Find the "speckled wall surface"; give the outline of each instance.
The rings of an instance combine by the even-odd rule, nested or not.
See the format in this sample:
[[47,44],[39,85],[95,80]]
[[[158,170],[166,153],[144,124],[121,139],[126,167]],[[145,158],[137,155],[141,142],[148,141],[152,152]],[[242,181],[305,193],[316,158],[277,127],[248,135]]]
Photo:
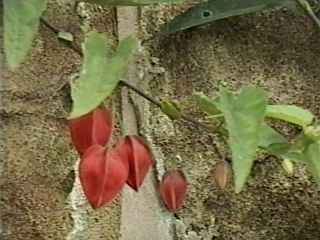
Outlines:
[[[260,86],[267,91],[271,102],[294,104],[308,108],[320,118],[319,98],[320,82],[320,31],[307,16],[295,15],[288,11],[275,11],[248,15],[220,21],[209,25],[192,29],[153,41],[149,45],[153,61],[151,66],[158,71],[150,71],[148,90],[154,97],[172,98],[182,102],[182,107],[192,116],[197,118],[197,111],[190,96],[195,91],[201,91],[210,96],[215,96],[219,83],[237,91],[241,86],[251,84]],[[182,240],[271,240],[313,240],[320,239],[320,195],[319,188],[312,180],[304,167],[296,167],[293,177],[286,176],[281,166],[281,161],[270,157],[262,156],[256,161],[246,189],[241,194],[235,194],[232,185],[225,191],[219,191],[214,183],[211,171],[218,159],[212,148],[212,141],[216,141],[202,129],[198,129],[189,125],[175,124],[176,132],[170,120],[156,108],[151,108],[150,115],[145,128],[153,142],[163,153],[167,169],[171,167],[174,159],[184,170],[190,182],[190,190],[185,208],[178,212],[177,239]],[[147,8],[142,12],[144,31],[150,36],[158,30],[159,23],[166,21],[181,9],[172,7]],[[281,129],[287,133],[287,129]]]
[[[68,86],[61,88],[79,68],[80,60],[76,53],[60,44],[52,33],[42,26],[33,50],[25,64],[15,73],[4,71],[3,76],[5,83],[1,91],[3,103],[0,107],[1,149],[0,208],[2,230],[0,239],[10,240],[31,239],[70,239],[103,239],[112,240],[119,239],[120,219],[120,208],[118,200],[110,206],[93,212],[81,197],[81,193],[72,173],[78,159],[71,145],[65,120],[70,106]],[[320,32],[307,17],[294,15],[286,11],[254,14],[234,18],[148,42],[145,65],[145,81],[139,84],[155,97],[168,97],[183,101],[182,105],[193,117],[198,116],[190,97],[193,91],[202,91],[213,97],[220,82],[235,90],[246,84],[256,84],[268,91],[271,102],[295,104],[311,109],[319,118]],[[296,167],[293,177],[286,176],[280,165],[280,161],[270,157],[260,156],[256,162],[246,188],[241,194],[234,194],[232,185],[225,191],[219,191],[213,183],[211,169],[218,160],[212,149],[212,138],[203,131],[189,125],[175,124],[176,132],[171,121],[156,108],[146,105],[143,115],[141,131],[151,142],[157,157],[165,162],[164,168],[171,168],[173,158],[184,170],[190,182],[190,190],[185,208],[177,213],[175,240],[292,240],[320,240],[320,192],[304,168]],[[80,13],[74,13],[71,0],[51,1],[45,16],[57,27],[73,33],[80,39],[79,17],[89,16],[90,25],[115,37],[116,27],[114,11],[96,7],[86,8]],[[146,39],[156,32],[159,25],[182,9],[171,7],[148,7],[141,11],[141,36]],[[113,100],[116,117],[119,112],[119,103]]]
[[[1,172],[0,185],[0,207],[3,230],[0,234],[0,239],[9,240],[35,240],[50,239],[54,240],[73,239],[119,239],[120,206],[117,200],[110,206],[94,212],[85,201],[81,200],[81,193],[77,193],[77,187],[72,190],[74,182],[74,168],[78,159],[77,155],[72,147],[67,127],[66,119],[70,107],[69,88],[66,82],[70,80],[71,75],[79,70],[80,60],[77,54],[59,42],[54,33],[50,32],[45,26],[41,26],[39,34],[34,43],[33,49],[25,63],[15,72],[4,71],[2,80],[4,85],[1,91],[3,102],[0,107],[0,116],[1,138],[5,138],[0,145],[2,154],[0,162],[4,167]],[[114,10],[87,6],[80,12],[74,10],[73,1],[49,1],[48,9],[43,16],[53,25],[59,29],[72,32],[76,37],[77,41],[82,38],[80,27],[81,18],[88,16],[87,22],[93,27],[100,31],[106,31],[115,41],[115,15]],[[120,106],[113,104],[115,108]],[[74,198],[79,195],[79,199]]]

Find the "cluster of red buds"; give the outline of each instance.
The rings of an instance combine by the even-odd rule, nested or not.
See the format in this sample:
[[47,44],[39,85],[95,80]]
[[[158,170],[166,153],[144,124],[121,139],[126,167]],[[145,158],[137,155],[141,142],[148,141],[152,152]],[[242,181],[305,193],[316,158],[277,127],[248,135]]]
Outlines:
[[[109,149],[107,145],[111,138],[113,126],[112,119],[112,113],[103,106],[100,106],[93,111],[83,116],[69,121],[69,125],[72,141],[81,158],[79,169],[80,181],[85,195],[88,201],[93,208],[99,208],[113,200],[126,184],[136,191],[140,188],[147,174],[154,163],[151,151],[145,141],[140,136],[126,136],[117,143],[115,147]],[[187,185],[186,179],[182,171],[176,170],[166,172],[160,184],[160,194],[165,204],[170,211],[175,211],[182,207],[186,195]]]

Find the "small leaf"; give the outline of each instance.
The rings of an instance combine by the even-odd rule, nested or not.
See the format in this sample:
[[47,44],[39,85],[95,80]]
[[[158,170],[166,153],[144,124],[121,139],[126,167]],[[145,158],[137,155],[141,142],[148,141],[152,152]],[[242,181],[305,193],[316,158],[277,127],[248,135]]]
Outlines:
[[93,145],[87,150],[81,159],[79,167],[80,181],[84,192],[86,197],[93,208],[99,208],[108,203],[111,202],[122,189],[127,179],[128,175],[128,168],[127,161],[121,158],[117,151],[113,151],[107,152],[105,148],[99,145]]
[[264,148],[269,154],[282,158],[283,155],[288,153],[290,151],[291,145],[290,143],[272,143],[274,144],[270,144],[267,148]]
[[13,70],[23,61],[27,55],[32,45],[33,40],[38,30],[39,22],[40,17],[46,8],[47,0],[3,0],[4,14],[3,18],[4,24],[4,48],[6,56],[6,60],[9,66]]
[[111,136],[112,130],[112,113],[104,107],[98,107],[93,111],[87,114],[75,119],[69,120],[69,127],[71,135],[72,141],[79,154],[81,155],[91,146],[97,144],[102,146],[106,145],[109,140]]
[[142,138],[137,136],[126,136],[124,141],[120,142],[116,148],[119,153],[123,159],[127,159],[128,164],[129,168],[129,173],[127,183],[130,187],[136,191],[140,188],[147,174],[154,163],[151,152],[149,148]]
[[245,87],[238,96],[235,96],[223,89],[220,92],[220,104],[225,117],[226,127],[229,133],[229,142],[232,152],[232,164],[235,180],[235,192],[240,192],[243,187],[250,172],[251,168],[256,156],[256,152],[260,139],[260,134],[265,116],[266,102],[266,96],[263,90],[252,87]]
[[304,162],[306,157],[305,156],[305,151],[308,146],[313,142],[303,134],[301,134],[295,138],[292,143],[287,142],[271,144],[266,150],[271,154],[279,158],[286,159],[287,159],[294,162]]
[[194,95],[198,105],[201,110],[205,112],[209,115],[214,115],[221,114],[221,112],[218,107],[218,103],[219,103],[218,99],[211,99],[207,97],[207,96],[202,93],[197,93]]
[[177,3],[181,3],[184,1],[182,0],[84,0],[84,2],[94,3],[99,5],[106,6],[140,6],[156,4],[163,4],[168,3],[172,4]]
[[129,37],[120,42],[116,52],[109,60],[106,53],[110,52],[110,48],[107,44],[107,40],[104,35],[96,32],[90,32],[85,40],[84,49],[84,61],[80,75],[80,77],[75,83],[71,85],[71,94],[73,102],[73,108],[69,118],[76,118],[90,112],[103,102],[106,97],[110,96],[120,80],[126,72],[131,58],[137,46],[137,41],[133,38]]
[[164,175],[160,184],[160,194],[162,199],[166,206],[169,211],[174,212],[182,207],[185,199],[186,198],[187,188],[187,181],[182,171],[178,170],[173,170],[169,171]]
[[266,117],[269,117],[278,119],[302,126],[303,127],[310,125],[313,121],[314,119],[314,115],[310,112],[297,106],[293,105],[268,105],[267,108],[266,113]]
[[214,171],[214,179],[216,184],[221,190],[225,189],[232,175],[232,170],[230,164],[226,161],[220,161],[220,162],[216,164]]
[[274,129],[266,124],[267,123],[263,123],[261,128],[260,131],[259,147],[263,148],[264,149],[268,149],[271,145],[276,144],[282,143],[286,143],[288,142],[284,136],[283,136]]
[[175,102],[171,101],[162,101],[161,104],[161,111],[165,114],[172,120],[177,120],[181,118],[181,111],[177,104]]
[[290,176],[292,176],[294,172],[294,166],[291,160],[287,159],[284,159],[282,162],[282,166],[286,173]]
[[59,33],[58,31],[58,38],[62,39],[69,42],[73,42],[74,38],[72,34],[69,32],[64,32],[60,31]]
[[309,126],[304,128],[304,133],[306,136],[314,141],[319,141],[320,139],[320,125],[316,125],[318,126]]
[[319,184],[320,182],[320,142],[318,141],[319,142],[315,142],[308,146],[307,150],[306,151],[306,157],[307,165],[309,169]]

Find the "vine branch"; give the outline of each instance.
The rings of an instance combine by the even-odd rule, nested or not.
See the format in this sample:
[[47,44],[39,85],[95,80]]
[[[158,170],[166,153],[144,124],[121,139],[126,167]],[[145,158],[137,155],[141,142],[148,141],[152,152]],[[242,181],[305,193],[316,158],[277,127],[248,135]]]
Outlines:
[[[161,103],[152,97],[148,95],[136,87],[123,80],[120,80],[120,84],[132,90],[153,104],[160,108],[161,108]],[[212,129],[205,124],[202,123],[196,120],[182,114],[181,119],[182,119],[195,125],[201,126],[203,128],[212,132],[213,129]],[[61,31],[54,26],[50,24],[47,20],[42,17],[41,16],[40,21],[41,23],[54,33],[57,34]],[[80,48],[76,47],[73,45],[68,44],[67,47],[70,47],[77,53],[83,58],[83,54]],[[59,40],[64,42],[65,43],[66,42],[60,39]]]
[[[125,81],[121,80],[118,82],[123,86],[124,86],[133,91],[156,106],[161,109],[162,104],[161,103],[161,102],[150,96],[145,93],[136,87]],[[181,119],[192,124],[193,125],[197,127],[200,127],[211,133],[216,133],[225,143],[226,141],[222,133],[216,129],[211,128],[205,124],[187,116],[185,114],[181,114]],[[47,20],[42,17],[41,16],[40,21],[41,23],[56,35],[61,31],[54,26],[50,24]],[[83,57],[83,53],[82,53],[81,49],[74,45],[69,42],[62,39],[58,38],[60,42],[63,42],[66,46],[70,48],[75,52],[81,57]],[[217,145],[213,142],[214,147],[214,151],[217,153],[218,157],[222,158],[222,155]],[[67,81],[66,84],[68,83]]]
[[[64,40],[60,38],[57,39],[64,44],[67,47],[71,49],[75,52],[81,57],[83,57],[83,54],[80,48],[76,46],[68,41]],[[58,35],[61,31],[57,28],[48,22],[45,18],[41,17],[40,19],[40,23],[42,24],[51,31],[55,34]]]

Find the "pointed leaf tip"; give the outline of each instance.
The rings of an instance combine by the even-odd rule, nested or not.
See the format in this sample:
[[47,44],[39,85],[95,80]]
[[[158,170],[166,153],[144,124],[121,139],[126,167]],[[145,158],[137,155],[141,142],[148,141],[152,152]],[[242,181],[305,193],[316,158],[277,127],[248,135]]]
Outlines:
[[186,197],[187,189],[187,181],[185,176],[182,171],[178,170],[173,170],[169,171],[164,175],[160,184],[160,194],[162,199],[165,204],[165,205],[169,211],[174,212],[181,208],[183,205]]
[[235,95],[223,89],[220,91],[219,106],[224,115],[227,129],[229,133],[229,141],[232,154],[232,166],[234,174],[235,186],[235,192],[238,193],[242,190],[249,175],[256,156],[256,150],[257,150],[260,138],[260,132],[262,128],[266,109],[266,95],[262,89],[251,87],[246,87],[241,90],[240,95]]
[[120,155],[114,150],[107,152],[105,148],[101,146],[97,145],[93,145],[85,152],[81,160],[79,167],[80,177],[80,181],[85,195],[90,204],[94,209],[99,208],[108,203],[111,202],[122,189],[127,179],[128,175],[128,167],[125,160],[124,162]]
[[112,132],[112,112],[104,107],[98,107],[93,111],[89,113],[78,118],[69,120],[69,127],[71,135],[72,141],[79,154],[81,155],[91,146],[95,144],[101,145],[103,146],[109,142]]

